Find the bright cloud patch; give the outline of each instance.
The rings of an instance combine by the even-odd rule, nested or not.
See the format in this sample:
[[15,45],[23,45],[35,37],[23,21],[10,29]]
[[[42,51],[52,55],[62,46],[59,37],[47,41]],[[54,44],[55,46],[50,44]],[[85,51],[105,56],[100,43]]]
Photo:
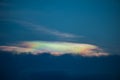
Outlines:
[[48,53],[54,55],[58,55],[56,56],[60,55],[69,54],[75,55],[88,56],[106,56],[109,54],[107,53],[106,53],[100,48],[94,45],[88,44],[73,43],[65,42],[49,42],[41,41],[35,42],[37,41],[33,41],[31,42],[24,42],[17,44],[10,46],[12,45],[8,46],[0,46],[0,50],[5,51],[11,52],[15,52],[17,54],[28,53],[30,52],[32,54],[36,54],[34,55],[39,54]]

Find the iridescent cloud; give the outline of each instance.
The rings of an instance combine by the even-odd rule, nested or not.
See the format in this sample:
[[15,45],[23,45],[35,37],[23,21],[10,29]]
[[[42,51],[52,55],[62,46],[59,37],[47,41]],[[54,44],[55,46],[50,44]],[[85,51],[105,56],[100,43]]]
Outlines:
[[68,42],[53,42],[37,41],[34,41],[30,42],[22,42],[14,45],[6,46],[0,46],[0,50],[4,51],[13,52],[17,54],[28,53],[30,53],[34,55],[39,54],[47,53],[58,56],[60,55],[69,54],[75,55],[88,56],[105,56],[109,55],[109,54],[105,52],[100,48],[97,46],[89,44],[72,43]]

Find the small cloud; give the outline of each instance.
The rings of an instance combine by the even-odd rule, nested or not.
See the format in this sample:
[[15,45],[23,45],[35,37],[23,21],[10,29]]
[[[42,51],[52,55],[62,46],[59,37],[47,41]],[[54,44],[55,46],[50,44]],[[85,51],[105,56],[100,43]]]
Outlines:
[[78,38],[82,36],[78,36],[73,34],[67,33],[63,33],[56,30],[57,31],[53,31],[52,34],[53,34],[60,37],[65,38]]
[[30,42],[24,42],[17,44],[13,46],[14,45],[6,46],[0,46],[0,50],[5,51],[11,52],[15,52],[17,54],[27,53],[25,54],[30,53],[34,55],[38,54],[49,53],[49,54],[57,56],[66,54],[75,55],[88,56],[90,57],[95,56],[99,57],[97,56],[106,56],[110,54],[105,52],[103,50],[97,46],[89,44],[76,43],[64,42],[50,42],[46,41],[48,42],[42,41],[34,41]]

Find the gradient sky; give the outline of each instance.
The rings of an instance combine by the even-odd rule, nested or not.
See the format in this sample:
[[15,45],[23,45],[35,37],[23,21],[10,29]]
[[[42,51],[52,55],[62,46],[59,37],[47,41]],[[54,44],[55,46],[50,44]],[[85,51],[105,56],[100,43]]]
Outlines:
[[[0,23],[1,27],[0,32],[1,44],[4,43],[8,42],[21,41],[38,40],[49,41],[65,41],[85,43],[89,43],[93,44],[98,45],[104,48],[109,52],[116,53],[118,54],[120,51],[119,49],[120,47],[118,44],[120,44],[119,41],[120,39],[118,38],[120,31],[119,33],[119,28],[120,24],[119,19],[120,15],[119,12],[120,3],[116,0],[102,0],[98,1],[94,0],[89,1],[89,0],[40,0],[35,0],[37,1],[31,0],[10,0],[12,1],[2,0],[0,4],[1,9],[0,10]],[[52,30],[56,30],[60,32],[70,33],[73,34],[81,36],[81,37],[77,39],[61,38],[51,35],[46,34],[42,32],[31,29],[30,30],[30,26],[22,25],[12,20],[27,22],[37,25],[42,26]]]
[[[26,41],[30,42],[35,41],[40,41],[55,42],[53,41],[62,42],[73,43],[88,44],[95,45],[101,48],[106,52],[110,53],[111,54],[120,54],[120,40],[119,36],[120,32],[120,1],[116,0],[3,0],[1,1],[0,2],[0,46],[12,45],[15,46],[15,44],[21,42]],[[25,78],[22,76],[30,75],[34,74],[35,76],[44,72],[43,77],[46,72],[49,78],[49,74],[53,75],[60,72],[58,71],[63,71],[61,74],[65,73],[66,74],[71,72],[72,69],[73,74],[78,75],[84,75],[86,77],[85,75],[90,76],[88,75],[96,76],[96,74],[102,75],[106,74],[110,74],[108,77],[112,74],[116,76],[117,73],[120,73],[119,66],[120,59],[119,56],[113,56],[97,58],[85,58],[78,56],[75,57],[68,55],[57,57],[46,54],[40,55],[39,56],[29,55],[23,54],[25,55],[12,55],[8,53],[10,52],[4,52],[0,51],[0,65],[2,65],[0,75],[4,75],[3,77],[7,76],[8,78],[4,80],[9,80],[9,78],[9,77],[14,78],[14,75],[16,75],[16,80],[20,80],[17,78]],[[96,80],[104,80],[99,78],[100,76],[96,78],[98,79]],[[32,80],[32,78],[28,78],[28,80]],[[23,72],[25,71],[26,73]],[[40,79],[39,77],[38,80]],[[71,79],[73,78],[68,78]],[[78,80],[80,79],[75,79]]]

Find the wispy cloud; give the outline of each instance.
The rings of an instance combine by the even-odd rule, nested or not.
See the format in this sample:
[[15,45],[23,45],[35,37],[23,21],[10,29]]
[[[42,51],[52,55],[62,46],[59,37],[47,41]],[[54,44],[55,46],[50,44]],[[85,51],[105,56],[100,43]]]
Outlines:
[[4,51],[13,52],[17,54],[21,54],[23,53],[28,54],[29,52],[34,55],[39,54],[48,53],[54,55],[58,55],[56,56],[60,55],[69,54],[74,55],[89,56],[89,57],[96,56],[106,56],[110,54],[105,52],[102,50],[102,49],[97,46],[89,44],[74,43],[62,42],[53,42],[37,41],[34,41],[30,42],[23,42],[15,45],[5,46],[0,46],[0,50]]
[[[54,36],[56,36],[58,38],[63,39],[64,38],[69,39],[73,39],[82,38],[83,36],[76,35],[72,33],[62,32],[58,30],[54,29],[51,29],[44,26],[42,26],[39,24],[35,24],[31,22],[21,20],[15,19],[10,19],[6,18],[8,19],[4,19],[4,21],[9,21],[17,23],[20,25],[23,25],[24,27],[28,27],[28,29],[30,29],[39,33],[42,33],[40,32]],[[23,10],[22,11],[20,10],[16,11],[9,11],[9,14],[13,14],[13,16],[16,14],[22,14],[26,12]],[[6,3],[1,2],[0,5],[1,6],[8,6],[12,7],[13,5]],[[0,17],[4,17],[3,16],[5,17],[7,14],[6,15],[7,11],[1,11],[1,13],[0,13],[2,16]],[[37,13],[39,12],[34,12],[36,13]],[[30,10],[29,12],[31,13]],[[33,12],[35,11],[31,11]],[[40,15],[40,12],[39,13]]]
[[46,33],[44,34],[49,34],[57,37],[64,38],[80,38],[84,36],[79,36],[74,34],[62,32],[59,31],[54,29],[49,29],[44,26],[44,27],[40,25],[34,24],[30,22],[23,21],[17,20],[10,20],[24,26],[36,31]]
[[6,21],[13,22],[28,28],[29,29],[33,30],[34,31],[40,32],[41,34],[41,32],[47,34],[48,34],[61,38],[81,38],[84,36],[80,36],[70,33],[61,32],[59,31],[54,29],[50,29],[44,26],[39,25],[31,23],[31,22],[24,21],[20,20],[8,19],[0,19],[0,21]]

